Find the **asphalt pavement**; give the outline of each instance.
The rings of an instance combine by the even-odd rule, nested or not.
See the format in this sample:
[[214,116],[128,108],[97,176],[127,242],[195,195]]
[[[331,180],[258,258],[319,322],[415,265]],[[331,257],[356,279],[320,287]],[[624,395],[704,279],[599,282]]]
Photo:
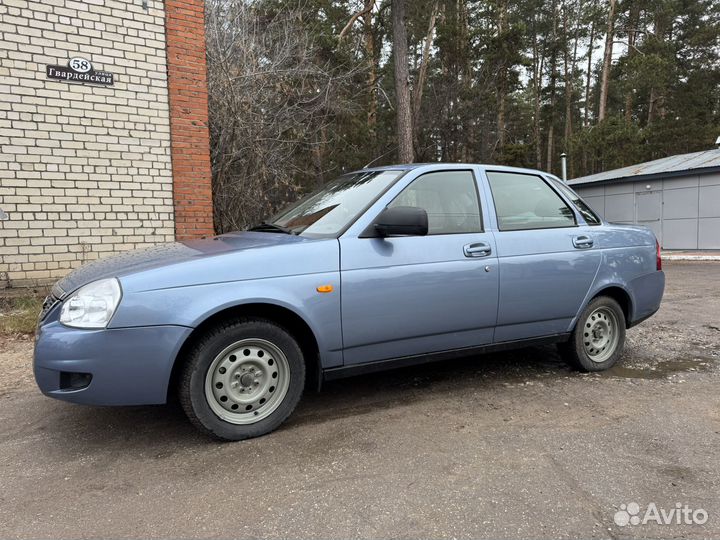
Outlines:
[[[678,538],[720,538],[720,262],[678,262],[666,265],[667,291],[660,313],[630,331],[622,365],[604,374],[580,374],[563,365],[552,347],[531,348],[330,382],[320,394],[307,395],[292,418],[274,434],[241,443],[216,443],[195,432],[176,406],[95,409],[46,399],[35,388],[31,375],[31,341],[0,339],[0,538],[566,538]],[[695,523],[675,523],[677,503]],[[654,505],[659,519],[642,522]]]

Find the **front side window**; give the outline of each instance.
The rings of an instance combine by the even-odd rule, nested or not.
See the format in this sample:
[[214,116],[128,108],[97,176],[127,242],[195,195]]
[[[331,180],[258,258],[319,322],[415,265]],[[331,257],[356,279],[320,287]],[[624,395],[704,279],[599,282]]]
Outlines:
[[[335,237],[345,229],[396,180],[402,175],[404,171],[387,170],[350,173],[332,181],[319,190],[307,196],[278,214],[269,222],[269,226],[276,226],[289,233],[312,237]],[[256,230],[267,230],[272,232],[272,228],[264,229],[260,227]]]
[[574,214],[572,210],[543,179],[535,175],[505,172],[495,172],[487,171],[487,175],[495,204],[499,230],[505,231],[567,227],[576,226]]
[[417,178],[408,186],[390,203],[389,207],[404,206],[423,208],[428,214],[428,235],[468,233],[482,232],[479,204],[475,180],[471,171],[440,171],[425,174]]

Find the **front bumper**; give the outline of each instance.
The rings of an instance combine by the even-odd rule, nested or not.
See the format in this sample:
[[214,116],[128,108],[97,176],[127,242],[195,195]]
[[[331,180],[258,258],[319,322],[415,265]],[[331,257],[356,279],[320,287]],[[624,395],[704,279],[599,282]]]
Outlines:
[[37,332],[34,355],[34,372],[36,381],[41,391],[47,396],[71,402],[95,405],[140,405],[165,403],[173,364],[180,348],[193,329],[181,326],[159,326],[90,330],[85,330],[66,327],[56,321],[40,325]]

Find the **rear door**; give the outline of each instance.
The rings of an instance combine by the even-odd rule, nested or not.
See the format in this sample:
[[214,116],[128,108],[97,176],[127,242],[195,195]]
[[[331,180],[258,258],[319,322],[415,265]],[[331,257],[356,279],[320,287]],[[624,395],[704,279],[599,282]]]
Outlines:
[[599,268],[602,253],[595,246],[593,236],[594,232],[544,178],[533,174],[491,170],[486,172],[489,190],[493,200],[493,213],[499,270],[499,297],[498,318],[494,341],[501,342],[552,335],[567,332],[572,321],[578,312]]

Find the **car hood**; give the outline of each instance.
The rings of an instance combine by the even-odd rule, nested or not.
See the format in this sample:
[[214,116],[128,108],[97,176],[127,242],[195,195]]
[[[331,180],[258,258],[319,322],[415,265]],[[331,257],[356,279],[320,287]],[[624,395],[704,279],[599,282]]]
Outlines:
[[[226,234],[206,239],[168,243],[146,248],[126,252],[89,263],[75,270],[59,281],[55,286],[54,293],[58,296],[72,292],[86,284],[100,279],[114,277],[121,278],[135,274],[216,258],[242,252],[302,244],[314,240],[278,233],[254,232],[239,232]],[[208,282],[215,281],[211,273],[205,276]],[[196,275],[195,280],[200,278]]]

